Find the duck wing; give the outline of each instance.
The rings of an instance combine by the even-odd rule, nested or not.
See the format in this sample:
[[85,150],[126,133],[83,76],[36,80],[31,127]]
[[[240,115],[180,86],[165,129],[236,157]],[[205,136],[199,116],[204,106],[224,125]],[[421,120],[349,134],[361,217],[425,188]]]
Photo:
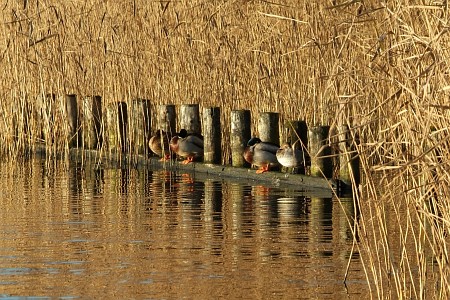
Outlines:
[[200,139],[193,137],[188,136],[187,138],[182,139],[178,141],[178,147],[179,153],[184,153],[182,154],[189,155],[194,154],[200,156],[202,156],[204,151],[203,145],[203,141]]
[[272,143],[266,142],[260,142],[262,143],[257,143],[254,147],[254,151],[262,151],[271,153],[275,155],[280,146],[277,145]]
[[202,148],[203,150],[204,146],[204,142],[202,138],[196,135],[190,135],[185,138],[185,141],[194,145],[197,147]]

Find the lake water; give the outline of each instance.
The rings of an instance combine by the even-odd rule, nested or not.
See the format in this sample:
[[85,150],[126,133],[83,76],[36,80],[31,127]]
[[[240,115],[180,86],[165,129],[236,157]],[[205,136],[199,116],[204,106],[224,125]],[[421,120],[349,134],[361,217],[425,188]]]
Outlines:
[[[318,198],[293,188],[284,188],[186,173],[182,174],[163,170],[111,169],[99,167],[56,164],[35,159],[23,162],[0,164],[0,297],[12,299],[207,299],[227,298],[264,299],[340,299],[362,298],[369,294],[362,266],[356,253],[351,254],[352,234],[343,209],[353,210],[352,199],[344,199],[341,205],[336,199]],[[350,265],[346,282],[344,278],[350,258]]]

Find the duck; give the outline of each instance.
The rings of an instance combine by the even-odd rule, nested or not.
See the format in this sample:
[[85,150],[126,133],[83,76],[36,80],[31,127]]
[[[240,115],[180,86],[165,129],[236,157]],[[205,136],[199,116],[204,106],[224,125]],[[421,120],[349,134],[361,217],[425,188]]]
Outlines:
[[181,164],[188,164],[192,162],[196,159],[203,157],[204,153],[204,148],[203,135],[193,133],[189,135],[185,129],[181,129],[179,133],[171,138],[169,145],[171,150],[178,155],[186,159]]
[[283,166],[289,168],[296,168],[301,166],[304,165],[304,155],[302,151],[298,149],[294,148],[295,144],[291,146],[289,143],[284,143],[276,152],[276,156],[279,163]]
[[169,160],[172,157],[171,152],[169,144],[170,138],[169,134],[163,130],[157,130],[155,134],[150,139],[148,145],[151,151],[160,157],[161,157],[161,161]]
[[269,171],[270,168],[281,167],[277,159],[276,153],[280,146],[269,142],[262,142],[260,138],[256,137],[252,137],[248,142],[243,154],[245,160],[249,163],[260,168],[255,173],[260,174]]

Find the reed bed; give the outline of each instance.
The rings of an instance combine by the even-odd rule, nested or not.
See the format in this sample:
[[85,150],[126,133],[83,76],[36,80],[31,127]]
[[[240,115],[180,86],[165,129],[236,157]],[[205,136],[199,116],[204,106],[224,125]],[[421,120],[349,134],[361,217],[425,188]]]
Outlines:
[[[286,120],[306,120],[309,125],[347,124],[358,143],[355,149],[361,161],[362,183],[355,187],[354,197],[358,210],[348,218],[354,218],[355,248],[364,264],[373,298],[446,298],[450,297],[448,241],[450,219],[449,132],[449,7],[446,1],[293,1],[152,1],[44,1],[7,1],[1,7],[0,60],[2,70],[0,77],[1,114],[0,147],[5,158],[15,158],[41,142],[52,152],[68,150],[64,133],[68,130],[60,103],[61,96],[70,93],[81,95],[101,95],[105,102],[126,101],[137,98],[151,99],[153,105],[198,103],[202,106],[220,106],[222,110],[224,164],[229,162],[229,116],[232,109],[250,109],[253,115],[266,111],[277,111]],[[56,101],[47,101],[50,94],[56,94]]]

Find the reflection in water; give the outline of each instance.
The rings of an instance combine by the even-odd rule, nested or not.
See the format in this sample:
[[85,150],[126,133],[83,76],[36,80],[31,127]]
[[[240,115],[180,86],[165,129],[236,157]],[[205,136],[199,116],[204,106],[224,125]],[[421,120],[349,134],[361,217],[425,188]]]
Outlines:
[[358,219],[345,217],[355,215],[352,199],[341,201],[309,197],[299,191],[271,186],[244,184],[236,180],[228,181],[199,174],[169,172],[164,170],[106,169],[99,166],[84,168],[76,164],[68,166],[50,165],[39,160],[13,166],[6,164],[0,165],[1,183],[5,188],[1,190],[0,231],[0,295],[90,298],[171,298],[330,298],[367,295],[368,291],[358,258],[353,258],[347,290],[342,283],[353,239],[351,228]]
[[311,254],[315,255],[328,256],[332,256],[332,228],[333,230],[332,221],[332,209],[333,207],[331,199],[316,198],[314,196],[311,200],[311,216],[310,237],[310,241],[312,241],[314,245],[320,245],[320,249],[312,249]]

